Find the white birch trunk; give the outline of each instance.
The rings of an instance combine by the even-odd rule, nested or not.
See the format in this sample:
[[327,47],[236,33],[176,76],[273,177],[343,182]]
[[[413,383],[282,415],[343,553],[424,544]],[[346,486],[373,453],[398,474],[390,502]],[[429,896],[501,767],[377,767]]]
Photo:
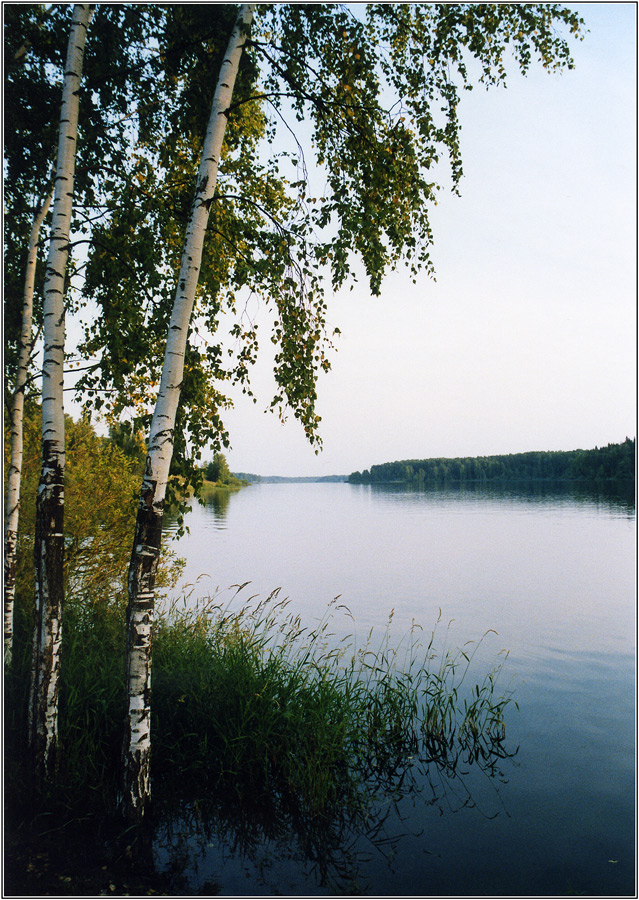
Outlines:
[[150,738],[151,643],[155,597],[154,586],[160,550],[163,507],[173,451],[173,437],[182,381],[188,330],[194,303],[210,206],[215,192],[218,168],[231,100],[242,52],[253,15],[253,4],[243,4],[240,9],[221,67],[202,153],[195,195],[187,227],[178,282],[168,334],[160,385],[152,422],[129,574],[127,621],[127,691],[129,706],[124,752],[124,809],[130,821],[141,822],[150,801]]
[[63,381],[65,332],[64,313],[64,284],[69,251],[79,107],[79,95],[87,31],[94,8],[87,4],[76,4],[74,8],[64,75],[50,242],[45,275],[43,317],[44,345],[42,383],[42,467],[37,499],[35,538],[36,589],[32,681],[29,711],[29,739],[37,775],[50,775],[57,739],[58,713],[58,691],[63,593],[65,432],[64,428]]
[[40,230],[50,207],[53,196],[53,188],[51,188],[33,222],[29,243],[25,276],[20,343],[17,370],[10,414],[11,435],[10,462],[8,471],[5,506],[4,555],[4,658],[5,670],[11,665],[13,644],[13,624],[15,589],[15,571],[20,502],[21,479],[23,456],[23,433],[24,399],[33,345],[32,325],[33,317],[33,302],[38,245]]

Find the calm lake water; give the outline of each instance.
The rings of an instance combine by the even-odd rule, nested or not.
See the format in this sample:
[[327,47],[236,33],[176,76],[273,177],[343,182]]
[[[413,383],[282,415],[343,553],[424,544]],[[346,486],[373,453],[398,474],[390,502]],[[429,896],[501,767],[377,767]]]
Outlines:
[[[508,650],[499,684],[518,701],[507,708],[507,739],[516,756],[504,762],[500,781],[470,769],[458,783],[440,781],[421,796],[407,798],[386,822],[383,842],[352,834],[347,851],[358,863],[339,891],[380,895],[480,896],[585,894],[602,896],[635,895],[635,513],[633,497],[567,492],[545,486],[534,489],[414,490],[400,486],[319,484],[257,484],[194,507],[187,520],[191,533],[173,546],[186,560],[185,580],[194,586],[192,596],[209,594],[250,580],[251,584],[237,597],[268,593],[279,587],[306,624],[315,625],[338,594],[356,622],[338,612],[331,629],[338,635],[356,632],[358,643],[364,643],[371,627],[383,635],[391,609],[393,635],[407,634],[414,620],[429,634],[439,618],[435,642],[458,648],[485,635],[474,664],[485,672]],[[214,883],[226,895],[310,894],[335,893],[335,884],[322,884],[315,864],[295,848],[292,839],[258,842],[250,853],[240,853],[231,834],[203,845],[186,869],[190,890]],[[157,842],[158,864],[166,864],[176,846],[167,840]]]

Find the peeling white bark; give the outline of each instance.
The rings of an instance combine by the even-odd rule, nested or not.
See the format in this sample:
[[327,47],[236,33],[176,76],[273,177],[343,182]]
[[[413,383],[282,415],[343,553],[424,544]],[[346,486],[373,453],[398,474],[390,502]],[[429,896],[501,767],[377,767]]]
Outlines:
[[72,211],[80,85],[87,32],[94,8],[87,4],[75,4],[65,66],[50,240],[45,276],[43,315],[44,342],[42,388],[42,468],[37,500],[35,547],[36,581],[36,604],[33,651],[32,688],[29,711],[29,738],[37,773],[50,775],[57,741],[58,709],[58,687],[60,658],[64,539],[63,532],[65,444],[63,396],[63,379],[65,332],[64,315],[64,282],[69,250],[69,239]]
[[140,822],[150,800],[149,768],[151,745],[150,723],[151,631],[154,607],[154,586],[160,550],[162,514],[173,450],[173,437],[183,375],[188,329],[193,309],[210,206],[215,193],[218,168],[231,100],[242,52],[253,16],[254,4],[244,4],[240,8],[221,68],[213,101],[198,174],[196,191],[186,232],[178,283],[169,327],[161,380],[152,422],[129,574],[129,601],[127,619],[127,688],[129,700],[129,720],[124,750],[125,786],[124,806],[130,820]]
[[23,300],[21,333],[17,369],[11,408],[11,449],[6,491],[4,541],[5,554],[4,561],[4,663],[6,668],[11,665],[13,644],[13,622],[15,591],[15,568],[20,505],[21,478],[23,457],[23,439],[24,397],[33,346],[32,324],[33,318],[33,303],[39,234],[53,199],[53,188],[51,188],[33,222],[28,249]]

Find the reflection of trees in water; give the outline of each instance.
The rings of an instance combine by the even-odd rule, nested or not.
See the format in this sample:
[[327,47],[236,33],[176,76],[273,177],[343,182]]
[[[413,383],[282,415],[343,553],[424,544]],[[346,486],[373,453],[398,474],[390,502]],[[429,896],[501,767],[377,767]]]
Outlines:
[[479,499],[524,501],[532,502],[545,501],[568,501],[587,504],[601,504],[615,510],[634,515],[635,509],[635,486],[633,481],[604,481],[528,480],[497,482],[451,482],[443,485],[395,484],[374,484],[369,486],[373,493],[389,496],[421,495],[448,499],[457,496],[461,499],[466,498],[470,495]]
[[204,504],[208,510],[212,511],[216,522],[221,523],[225,522],[232,492],[227,489],[216,489],[210,491],[204,499]]
[[[199,501],[213,517],[217,526],[225,527],[229,504],[234,490],[227,488],[214,488],[208,487],[200,500],[190,499],[191,507],[196,506]],[[180,525],[181,520],[176,506],[166,506],[163,515],[163,533],[172,536],[181,536]],[[188,527],[189,523],[188,509],[183,523]]]
[[[167,858],[164,867],[179,886],[187,889],[211,845],[221,862],[235,856],[251,865],[264,888],[269,886],[269,871],[276,864],[287,864],[301,866],[320,885],[340,892],[361,893],[372,887],[362,883],[361,867],[371,858],[371,849],[385,858],[390,866],[398,844],[412,832],[402,812],[402,805],[433,807],[443,813],[476,806],[466,777],[478,772],[490,778],[498,795],[498,783],[508,783],[502,765],[518,752],[506,749],[502,730],[480,735],[449,733],[447,737],[433,735],[423,728],[367,748],[354,748],[354,768],[343,773],[339,803],[326,804],[319,810],[275,782],[269,791],[257,791],[249,778],[238,777],[207,791],[204,785],[197,796],[162,796],[155,846]],[[208,883],[205,887],[211,894],[227,887]],[[273,889],[279,894],[282,885],[274,884]]]

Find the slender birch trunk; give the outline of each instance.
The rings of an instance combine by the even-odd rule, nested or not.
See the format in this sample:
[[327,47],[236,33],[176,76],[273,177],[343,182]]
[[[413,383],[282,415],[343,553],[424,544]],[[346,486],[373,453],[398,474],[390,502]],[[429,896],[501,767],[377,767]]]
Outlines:
[[32,680],[29,710],[29,740],[36,772],[40,777],[50,775],[57,741],[58,715],[58,692],[63,592],[64,520],[64,480],[65,446],[63,397],[63,376],[65,333],[64,314],[64,287],[66,266],[68,261],[79,109],[79,94],[87,32],[94,8],[87,4],[75,4],[65,66],[50,242],[45,275],[43,317],[44,343],[42,386],[42,467],[36,506],[35,549],[36,582]]
[[187,227],[178,282],[168,334],[160,386],[152,421],[129,572],[127,622],[127,693],[129,705],[124,750],[124,809],[129,821],[140,823],[150,802],[150,757],[151,641],[155,595],[154,586],[160,551],[163,507],[173,450],[173,437],[182,380],[188,331],[194,303],[210,206],[215,193],[218,168],[227,121],[227,111],[231,100],[242,52],[253,15],[253,4],[243,4],[240,9],[221,67],[202,153],[195,194]]
[[10,414],[11,442],[5,506],[4,555],[4,658],[5,670],[11,665],[13,645],[13,617],[14,613],[16,552],[19,520],[23,443],[24,397],[33,345],[32,325],[33,317],[33,303],[39,234],[53,199],[53,186],[35,216],[30,236],[26,266],[18,363]]

